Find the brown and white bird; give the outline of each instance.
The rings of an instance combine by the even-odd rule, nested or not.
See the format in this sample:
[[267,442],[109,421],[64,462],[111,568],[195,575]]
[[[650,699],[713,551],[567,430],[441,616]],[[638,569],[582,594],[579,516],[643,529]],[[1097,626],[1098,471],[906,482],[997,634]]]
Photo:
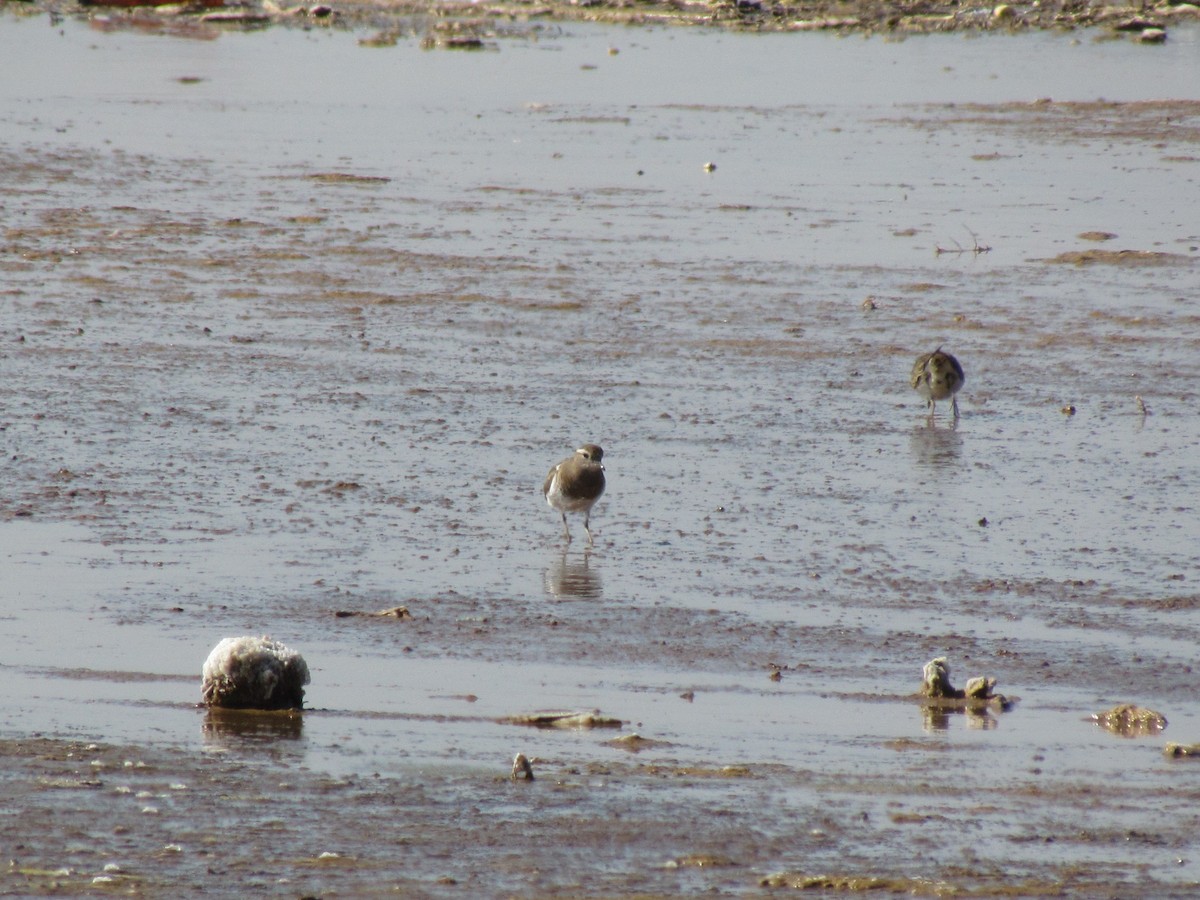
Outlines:
[[566,514],[570,512],[581,512],[585,514],[584,527],[588,537],[588,543],[592,544],[592,535],[589,528],[590,510],[605,490],[605,470],[601,462],[604,453],[600,446],[593,444],[584,444],[577,449],[574,455],[560,462],[550,469],[543,486],[543,492],[549,506],[561,513],[566,539],[569,544],[571,537]]
[[962,367],[953,355],[943,352],[940,347],[934,351],[919,357],[913,367],[911,375],[911,385],[926,399],[930,417],[935,413],[935,401],[950,398],[952,412],[955,419],[960,418],[955,395],[966,381]]

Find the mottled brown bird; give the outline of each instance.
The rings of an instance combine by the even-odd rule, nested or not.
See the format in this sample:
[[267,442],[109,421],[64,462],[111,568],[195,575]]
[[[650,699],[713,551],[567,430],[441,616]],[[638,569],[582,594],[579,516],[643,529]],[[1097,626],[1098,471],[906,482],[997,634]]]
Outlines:
[[926,399],[930,417],[935,413],[935,401],[950,398],[952,412],[955,419],[959,418],[956,394],[965,382],[965,377],[962,367],[954,356],[939,349],[919,357],[913,367],[911,375],[911,385]]

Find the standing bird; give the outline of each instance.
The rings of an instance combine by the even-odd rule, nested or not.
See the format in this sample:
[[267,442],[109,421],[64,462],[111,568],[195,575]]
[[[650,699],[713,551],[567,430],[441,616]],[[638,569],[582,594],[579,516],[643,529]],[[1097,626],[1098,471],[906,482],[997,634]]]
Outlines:
[[927,401],[930,416],[934,415],[935,401],[950,398],[954,419],[960,418],[955,395],[965,382],[965,376],[961,366],[955,357],[942,351],[940,346],[937,350],[919,357],[913,367],[911,375],[911,384]]
[[577,449],[574,455],[562,461],[550,469],[543,486],[543,492],[549,506],[561,513],[567,542],[571,541],[566,512],[583,512],[585,516],[584,526],[589,545],[593,542],[589,526],[590,510],[603,493],[605,488],[604,467],[601,463],[603,451],[600,446],[593,444],[584,444]]

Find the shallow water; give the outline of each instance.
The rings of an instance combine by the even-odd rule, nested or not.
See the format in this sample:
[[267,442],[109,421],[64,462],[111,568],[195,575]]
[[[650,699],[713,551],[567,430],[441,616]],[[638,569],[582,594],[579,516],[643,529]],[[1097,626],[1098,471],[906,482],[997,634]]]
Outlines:
[[[884,40],[551,26],[525,29],[475,54],[359,47],[356,33],[278,29],[197,40],[9,18],[0,21],[2,221],[0,591],[3,781],[14,891],[86,890],[98,874],[131,891],[222,890],[521,894],[748,893],[771,872],[888,878],[893,889],[1185,896],[1200,879],[1193,771],[1160,755],[1164,740],[1200,741],[1192,668],[1197,640],[1200,343],[1195,192],[1200,145],[1197,32],[1178,28],[1163,48],[1058,35]],[[304,717],[220,720],[198,709],[200,664],[221,636],[265,632],[303,652],[314,674]],[[569,546],[537,491],[548,466],[588,439],[604,445],[610,488],[592,518],[596,547]],[[1021,701],[1009,713],[929,715],[913,699],[923,662],[947,655],[955,683],[986,673]],[[940,406],[932,423],[906,380],[914,357],[942,343],[967,369],[957,428]],[[1159,709],[1171,722],[1164,736],[1122,740],[1086,718],[1125,700]],[[624,721],[620,730],[545,731],[499,722],[514,713],[595,707]],[[1078,264],[1046,261],[1086,249],[1163,254]],[[516,751],[535,757],[532,785],[504,779]],[[659,743],[634,753],[607,742],[633,731]],[[334,617],[405,605],[414,618]]]

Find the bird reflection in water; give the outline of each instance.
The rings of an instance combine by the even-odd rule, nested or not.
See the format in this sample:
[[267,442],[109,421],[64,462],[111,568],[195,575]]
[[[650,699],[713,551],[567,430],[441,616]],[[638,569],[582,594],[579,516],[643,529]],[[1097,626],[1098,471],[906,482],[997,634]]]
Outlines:
[[950,468],[959,465],[962,452],[962,437],[953,425],[940,427],[930,420],[924,424],[913,429],[910,438],[910,447],[916,464],[931,468]]
[[544,574],[545,592],[557,598],[599,599],[603,593],[602,583],[599,572],[591,566],[591,555],[589,550],[574,556],[565,551],[552,562]]
[[270,711],[214,708],[206,709],[202,732],[205,742],[214,744],[274,742],[284,740],[296,740],[302,738],[303,714],[298,710],[274,710]]

